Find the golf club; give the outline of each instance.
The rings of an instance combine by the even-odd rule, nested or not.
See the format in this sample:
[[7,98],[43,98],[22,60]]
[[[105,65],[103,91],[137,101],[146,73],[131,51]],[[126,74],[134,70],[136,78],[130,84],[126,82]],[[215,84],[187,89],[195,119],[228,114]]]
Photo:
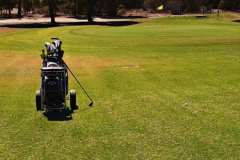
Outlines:
[[77,83],[84,92],[85,94],[91,102],[90,103],[89,105],[90,107],[93,106],[94,102],[93,100],[89,95],[86,90],[75,75],[70,69],[67,64],[63,61],[63,62],[66,66],[69,71],[76,81]]

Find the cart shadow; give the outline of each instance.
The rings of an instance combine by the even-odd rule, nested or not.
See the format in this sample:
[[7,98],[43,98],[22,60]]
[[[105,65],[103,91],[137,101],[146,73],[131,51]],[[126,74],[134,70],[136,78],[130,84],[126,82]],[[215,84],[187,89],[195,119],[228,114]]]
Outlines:
[[72,116],[72,114],[75,112],[73,111],[68,108],[66,109],[65,110],[60,112],[58,111],[44,112],[43,114],[48,120],[49,121],[69,121],[73,119]]

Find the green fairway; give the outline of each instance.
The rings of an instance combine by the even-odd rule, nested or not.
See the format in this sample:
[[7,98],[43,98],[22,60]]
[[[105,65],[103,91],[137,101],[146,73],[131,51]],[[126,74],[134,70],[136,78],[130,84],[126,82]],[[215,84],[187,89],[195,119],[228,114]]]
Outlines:
[[[134,20],[141,22],[135,25],[118,27],[108,26],[72,26],[32,29],[11,29],[6,32],[0,32],[0,159],[38,160],[69,159],[103,160],[152,159],[183,159],[228,159],[237,160],[240,156],[240,23],[234,23],[227,19],[218,19],[214,17],[203,19],[198,19],[194,17],[169,17],[149,20]],[[95,101],[95,105],[92,109],[88,107],[88,101],[71,77],[70,88],[77,88],[79,110],[72,114],[72,120],[66,121],[50,121],[41,113],[35,111],[35,91],[40,87],[40,68],[41,62],[40,55],[44,42],[53,37],[60,37],[63,41],[63,48],[65,52],[65,60],[81,80]]]

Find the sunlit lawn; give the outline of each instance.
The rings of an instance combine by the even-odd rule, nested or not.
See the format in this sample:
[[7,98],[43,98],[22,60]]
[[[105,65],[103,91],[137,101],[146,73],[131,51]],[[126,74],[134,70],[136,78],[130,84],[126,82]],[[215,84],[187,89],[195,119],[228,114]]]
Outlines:
[[[121,160],[128,159],[225,159],[239,159],[240,155],[240,24],[226,20],[213,18],[205,19],[197,19],[193,17],[180,18],[176,17],[150,20],[135,20],[142,23],[135,25],[118,27],[104,26],[72,26],[36,29],[13,29],[8,32],[0,32],[0,159],[86,159],[117,159]],[[77,89],[79,110],[72,115],[72,120],[66,121],[50,121],[41,113],[36,112],[35,105],[35,91],[40,87],[40,53],[44,42],[55,36],[62,38],[65,51],[65,60],[81,80],[95,100],[95,105],[92,109],[87,107],[88,101],[71,78],[70,86]]]

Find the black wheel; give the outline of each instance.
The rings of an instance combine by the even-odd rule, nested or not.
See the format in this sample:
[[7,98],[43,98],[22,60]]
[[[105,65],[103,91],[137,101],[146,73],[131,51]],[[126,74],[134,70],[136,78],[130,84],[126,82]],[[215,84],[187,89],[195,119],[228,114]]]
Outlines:
[[42,110],[41,103],[41,95],[39,90],[37,91],[36,92],[36,107],[37,111],[38,111]]
[[70,93],[70,104],[71,110],[76,110],[77,109],[76,98],[76,91],[75,90],[71,90]]

